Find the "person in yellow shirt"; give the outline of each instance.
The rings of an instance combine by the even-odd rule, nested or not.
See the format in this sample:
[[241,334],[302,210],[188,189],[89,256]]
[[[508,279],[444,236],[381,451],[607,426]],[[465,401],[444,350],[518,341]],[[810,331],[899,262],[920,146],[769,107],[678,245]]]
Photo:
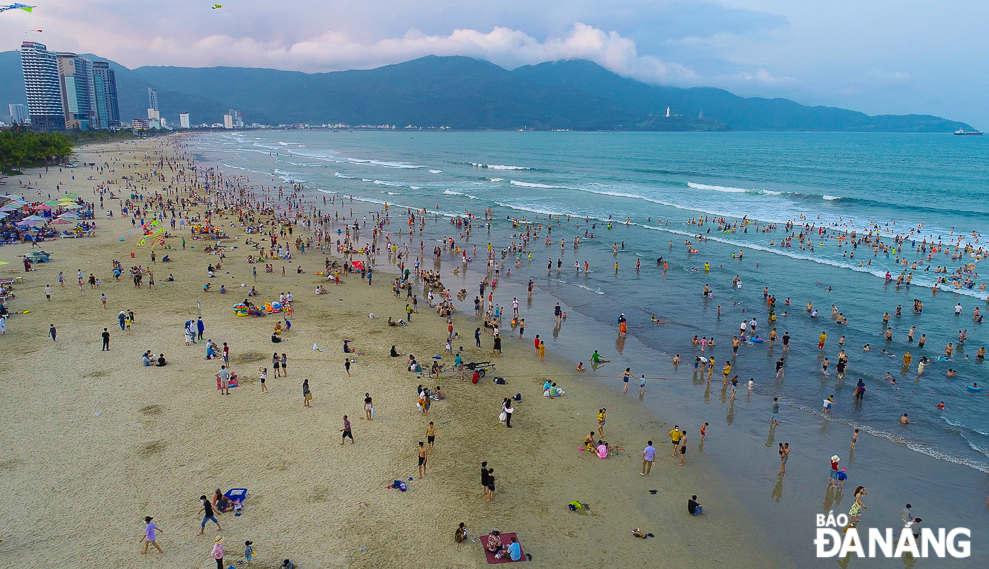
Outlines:
[[827,336],[823,331],[819,337],[819,342],[818,347],[819,349],[823,349]]
[[722,383],[727,384],[728,380],[731,370],[731,366],[730,362],[726,362],[726,363],[723,368],[723,377],[724,379]]
[[680,445],[680,440],[682,435],[678,425],[675,425],[673,429],[669,433],[673,447],[673,452],[670,457],[676,457],[677,451]]

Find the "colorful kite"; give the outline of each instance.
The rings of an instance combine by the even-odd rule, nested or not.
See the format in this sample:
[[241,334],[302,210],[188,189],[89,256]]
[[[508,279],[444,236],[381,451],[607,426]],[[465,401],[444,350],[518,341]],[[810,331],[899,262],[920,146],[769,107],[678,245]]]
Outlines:
[[212,10],[220,9],[224,6],[219,4],[214,4],[212,8]]
[[41,33],[44,31],[40,29],[34,29],[32,30],[28,30],[24,33],[30,33],[34,32]]
[[26,5],[17,3],[9,5],[4,5],[0,6],[0,13],[8,10],[19,9],[28,12],[32,12],[35,6]]

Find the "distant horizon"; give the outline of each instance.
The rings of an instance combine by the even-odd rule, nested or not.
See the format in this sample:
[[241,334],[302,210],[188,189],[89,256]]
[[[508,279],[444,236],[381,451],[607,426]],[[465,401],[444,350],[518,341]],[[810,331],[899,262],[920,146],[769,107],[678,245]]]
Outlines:
[[[578,61],[591,63],[607,69],[591,60],[579,58],[571,58],[512,66],[506,66],[484,58],[465,55],[456,55],[446,56],[429,54],[402,61],[365,68],[361,67],[326,71],[308,71],[258,66],[234,65],[215,65],[193,66],[152,64],[129,67],[111,58],[95,53],[79,53],[78,55],[90,57],[99,60],[106,61],[132,71],[143,68],[200,69],[246,69],[292,73],[314,76],[353,71],[366,71],[405,64],[416,61],[432,58],[465,58],[490,64],[512,72],[519,68]],[[689,88],[704,88],[719,89],[740,97],[770,100],[788,100],[804,106],[839,109],[860,112],[871,117],[896,116],[940,116],[927,112],[891,113],[882,113],[874,114],[854,108],[850,108],[828,103],[812,104],[779,95],[751,96],[740,95],[729,89],[708,85],[697,85]],[[33,41],[45,44],[50,51],[66,51],[39,40],[23,40],[24,42]],[[951,121],[962,122],[980,131],[969,121],[949,116],[944,118]],[[814,130],[798,131],[782,130],[779,132],[862,132],[853,130],[845,131],[826,131]],[[641,80],[616,73],[617,75],[649,85]],[[727,131],[740,132],[754,132],[746,129],[729,129]],[[600,132],[600,130],[566,129],[585,132]],[[490,128],[487,130],[515,130],[510,128]],[[273,123],[269,126],[277,126],[278,123]],[[15,54],[18,50],[9,50]],[[606,130],[622,130],[620,129],[602,129]],[[285,124],[300,124],[298,123],[281,123]]]

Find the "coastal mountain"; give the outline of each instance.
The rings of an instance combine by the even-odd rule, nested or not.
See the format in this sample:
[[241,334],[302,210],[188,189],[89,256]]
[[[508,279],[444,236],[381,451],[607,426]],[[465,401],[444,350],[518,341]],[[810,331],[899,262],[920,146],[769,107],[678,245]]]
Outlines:
[[[520,67],[511,71],[488,62],[465,57],[427,57],[374,69],[312,74],[268,69],[226,67],[198,68],[149,66],[130,69],[111,62],[116,72],[122,122],[146,115],[147,87],[156,87],[163,116],[177,124],[179,112],[190,112],[193,123],[219,122],[228,108],[241,109],[246,122],[293,124],[300,123],[390,124],[475,129],[541,129],[690,131],[703,130],[905,132],[947,132],[972,128],[967,124],[927,115],[872,115],[831,107],[801,105],[786,99],[744,98],[718,88],[681,88],[650,85],[615,74],[592,62],[575,60]],[[0,52],[0,104],[25,102],[18,52]]]

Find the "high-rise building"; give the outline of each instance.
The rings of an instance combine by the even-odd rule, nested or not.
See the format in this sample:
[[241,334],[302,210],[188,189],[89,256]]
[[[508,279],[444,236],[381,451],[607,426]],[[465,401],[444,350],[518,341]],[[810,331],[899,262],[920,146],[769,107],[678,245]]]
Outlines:
[[225,128],[244,128],[243,116],[241,111],[233,109],[229,109],[228,114],[231,118],[232,126]]
[[92,101],[93,97],[92,64],[90,60],[73,53],[59,52],[57,56],[57,64],[59,76],[60,89],[65,128],[71,130],[89,130],[91,125]]
[[56,54],[48,51],[45,45],[38,42],[23,41],[20,51],[28,109],[33,127],[42,131],[64,130],[65,122],[62,105],[57,58]]
[[94,96],[93,107],[96,116],[91,122],[92,128],[98,128],[103,130],[120,127],[119,111],[117,99],[117,91],[114,71],[109,67],[109,63],[104,61],[95,61],[92,65]]
[[233,129],[234,127],[233,119],[232,115],[228,113],[223,115],[223,125],[225,129]]
[[152,88],[148,88],[148,93],[149,105],[147,110],[148,120],[158,120],[160,117],[160,113],[158,103],[158,97],[156,89]]
[[10,116],[13,123],[22,125],[29,122],[29,116],[27,107],[22,104],[9,104],[8,107]]
[[186,129],[190,129],[190,116],[188,112],[183,112],[179,114],[180,122],[180,128]]

